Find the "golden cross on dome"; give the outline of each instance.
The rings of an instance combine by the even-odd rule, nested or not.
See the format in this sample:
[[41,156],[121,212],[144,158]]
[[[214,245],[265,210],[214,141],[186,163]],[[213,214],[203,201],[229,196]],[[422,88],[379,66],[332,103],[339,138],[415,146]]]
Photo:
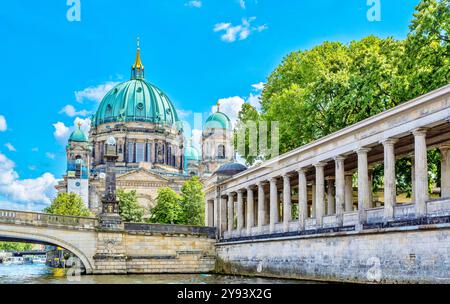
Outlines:
[[82,123],[81,122],[77,122],[79,123],[77,124],[80,129],[82,125]]

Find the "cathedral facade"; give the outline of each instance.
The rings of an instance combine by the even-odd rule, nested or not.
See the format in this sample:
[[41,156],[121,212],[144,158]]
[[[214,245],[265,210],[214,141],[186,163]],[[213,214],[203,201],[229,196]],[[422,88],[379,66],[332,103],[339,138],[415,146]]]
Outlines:
[[146,208],[150,208],[154,206],[158,188],[169,187],[179,193],[184,183],[193,176],[199,176],[201,180],[210,176],[222,165],[234,161],[233,134],[231,122],[227,115],[220,112],[220,108],[207,119],[204,125],[201,143],[201,152],[186,139],[181,121],[173,104],[165,93],[145,79],[145,68],[142,63],[139,44],[135,62],[132,67],[130,80],[119,84],[106,94],[92,119],[89,135],[83,133],[80,126],[70,135],[67,147],[67,171],[63,179],[57,186],[58,191],[79,194],[94,213],[98,213],[101,207],[100,202],[105,189],[105,160],[106,142],[111,135],[117,141],[117,187],[126,191],[137,190],[139,204]]

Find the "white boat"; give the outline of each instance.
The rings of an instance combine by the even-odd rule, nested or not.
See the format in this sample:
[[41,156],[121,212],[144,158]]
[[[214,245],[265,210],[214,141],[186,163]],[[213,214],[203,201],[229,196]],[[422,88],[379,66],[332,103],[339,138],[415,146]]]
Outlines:
[[44,256],[36,256],[38,257],[34,257],[33,260],[33,264],[45,264],[46,262],[46,257]]
[[20,265],[24,263],[24,259],[21,257],[7,257],[3,259],[3,264],[6,265]]

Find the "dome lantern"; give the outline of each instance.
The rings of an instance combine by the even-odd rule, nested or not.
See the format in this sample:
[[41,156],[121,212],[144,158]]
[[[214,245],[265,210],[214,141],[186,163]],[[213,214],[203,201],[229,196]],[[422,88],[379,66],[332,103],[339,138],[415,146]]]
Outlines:
[[135,62],[132,67],[132,74],[131,79],[143,79],[144,77],[144,72],[145,68],[143,64],[142,63],[140,53],[140,39],[138,36],[137,41],[137,46],[136,57]]

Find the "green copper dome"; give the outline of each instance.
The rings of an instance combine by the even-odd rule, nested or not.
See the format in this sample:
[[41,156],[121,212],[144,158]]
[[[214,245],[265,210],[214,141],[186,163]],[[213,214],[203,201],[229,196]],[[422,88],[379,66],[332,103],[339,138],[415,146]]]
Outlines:
[[230,130],[232,129],[231,122],[227,115],[223,113],[218,111],[210,116],[209,117],[206,121],[205,125],[205,129],[225,129]]
[[201,159],[200,153],[198,151],[195,147],[189,146],[188,148],[187,146],[185,153],[185,157],[187,161],[191,160],[196,161],[200,161]]
[[145,122],[167,124],[171,125],[178,122],[177,112],[169,98],[160,90],[155,86],[149,83],[144,78],[140,78],[127,81],[118,85],[105,95],[99,107],[93,121],[94,127],[104,123],[115,122],[131,122],[140,121]]
[[69,141],[78,142],[87,142],[88,140],[84,132],[78,126],[78,130],[77,128],[71,135],[70,134]]
[[140,49],[138,44],[136,61],[132,68],[132,76],[129,81],[119,84],[106,94],[93,118],[92,125],[97,126],[105,123],[116,122],[147,122],[151,123],[173,125],[179,121],[176,110],[167,95],[155,86],[151,84],[144,79],[144,67],[140,58]]

